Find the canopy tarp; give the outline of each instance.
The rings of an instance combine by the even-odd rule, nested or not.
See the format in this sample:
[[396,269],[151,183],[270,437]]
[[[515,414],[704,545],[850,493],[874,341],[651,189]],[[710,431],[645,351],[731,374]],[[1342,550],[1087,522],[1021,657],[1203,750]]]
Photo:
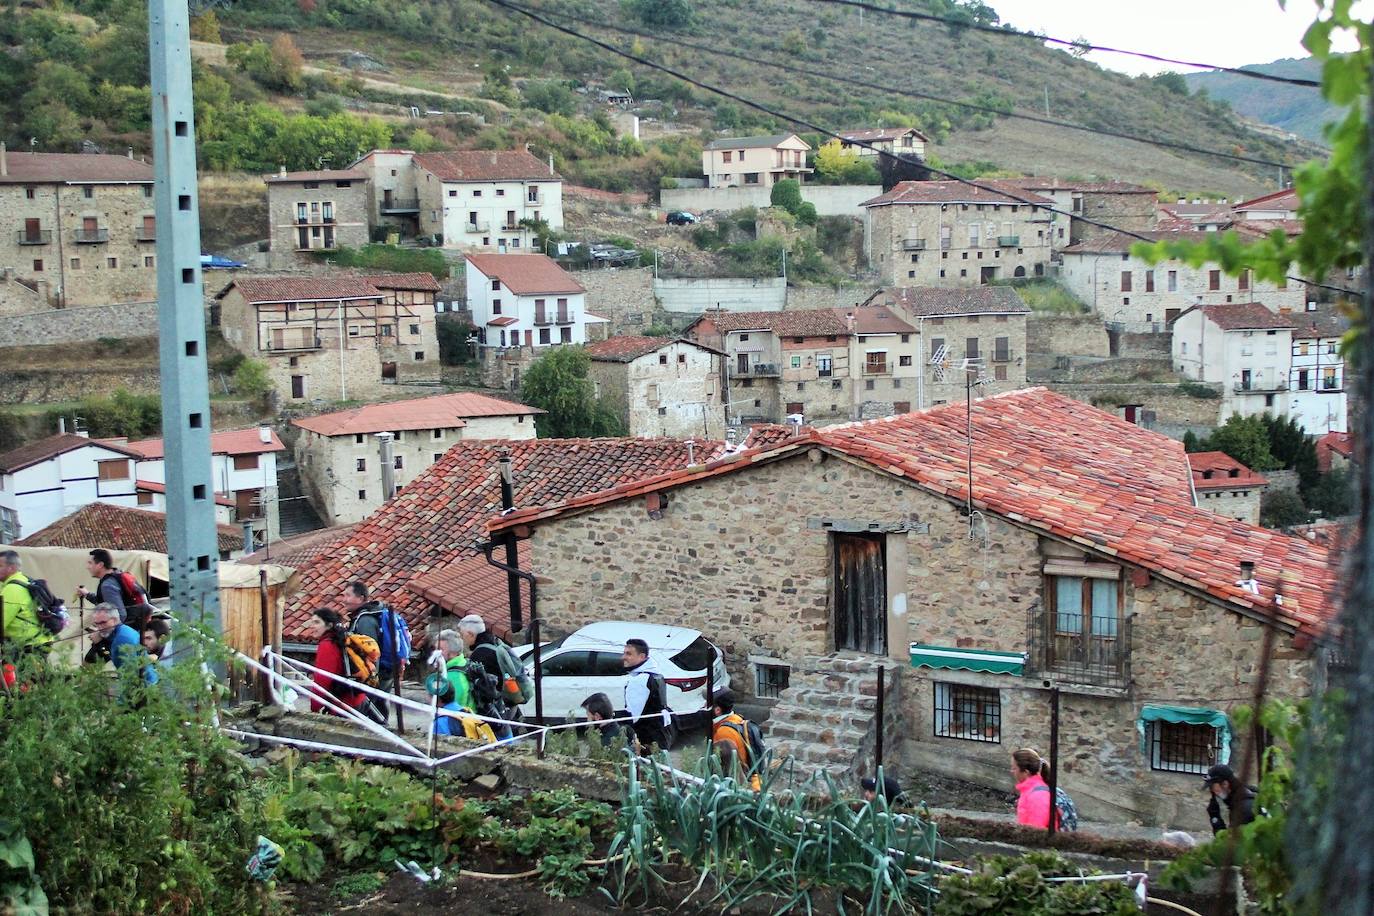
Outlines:
[[917,643],[910,644],[911,667],[926,667],[940,669],[952,669],[1019,676],[1023,674],[1025,659],[1024,654],[937,646]]
[[1137,729],[1140,736],[1140,745],[1142,753],[1148,753],[1147,740],[1147,724],[1153,722],[1162,722],[1211,727],[1217,729],[1219,742],[1219,753],[1217,762],[1224,764],[1229,762],[1232,733],[1228,716],[1223,711],[1207,708],[1144,704],[1137,722]]

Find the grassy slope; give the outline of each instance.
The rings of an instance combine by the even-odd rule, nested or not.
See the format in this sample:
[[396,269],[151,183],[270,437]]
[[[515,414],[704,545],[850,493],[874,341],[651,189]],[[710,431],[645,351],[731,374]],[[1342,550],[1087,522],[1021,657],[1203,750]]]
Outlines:
[[[1185,76],[1190,88],[1205,89],[1211,98],[1226,100],[1240,114],[1287,130],[1313,141],[1323,141],[1322,128],[1336,110],[1323,99],[1318,89],[1262,82],[1230,73],[1210,72]],[[1277,75],[1320,80],[1322,66],[1312,58],[1280,60],[1250,68]]]

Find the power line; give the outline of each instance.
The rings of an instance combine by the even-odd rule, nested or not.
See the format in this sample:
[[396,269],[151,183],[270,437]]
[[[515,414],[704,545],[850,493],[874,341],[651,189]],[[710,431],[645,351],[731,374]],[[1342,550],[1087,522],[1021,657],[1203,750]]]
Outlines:
[[[579,23],[732,59],[758,64],[783,71],[889,93],[899,94],[988,114],[1024,120],[1040,124],[1142,143],[1158,147],[1211,156],[1228,160],[1276,168],[1293,169],[1293,164],[1223,152],[1179,142],[1158,139],[1100,128],[951,99],[914,90],[889,86],[765,59],[699,43],[609,24],[559,11],[551,13],[560,19]],[[510,4],[510,8],[525,12],[532,10],[547,15],[552,11]]]
[[1144,52],[1092,44],[1083,39],[1069,40],[1042,35],[1009,27],[995,26],[926,13],[882,7],[862,0],[812,0],[812,2],[840,5],[918,21],[939,23],[1005,37],[1016,37],[1086,51],[1096,51],[1140,58],[1157,62],[1230,73],[1245,77],[1298,86],[1320,88],[1320,81],[1302,78],[1286,77],[1253,70],[1171,58]]
[[[918,166],[929,172],[977,190],[999,195],[1016,202],[1075,220],[1082,223],[1152,244],[1159,241],[1141,233],[1102,222],[1077,213],[1062,210],[1047,204],[1036,194],[1036,201],[1020,196],[1011,190],[964,178],[950,172],[933,167],[921,160],[893,154],[865,141],[844,138],[834,131],[798,117],[772,108],[730,91],[704,82],[666,65],[651,60],[549,19],[541,13],[517,5],[506,0],[487,0],[494,5],[519,14],[553,29],[651,69],[657,70],[696,87],[740,103],[782,121],[791,123],[827,137],[867,149],[877,154]],[[1354,295],[1362,295],[1356,291],[1315,282],[1296,276],[1287,278],[1307,285]]]

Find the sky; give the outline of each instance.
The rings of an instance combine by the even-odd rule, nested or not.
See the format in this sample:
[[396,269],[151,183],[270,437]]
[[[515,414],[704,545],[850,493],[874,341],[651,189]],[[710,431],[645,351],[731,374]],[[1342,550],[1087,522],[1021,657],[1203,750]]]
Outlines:
[[[1040,0],[987,0],[1005,22],[1019,28],[1070,40],[1085,36],[1091,43],[1141,51],[1172,58],[1232,67],[1308,55],[1301,45],[1301,37],[1316,16],[1315,0],[1289,0],[1284,10],[1276,0]],[[1132,74],[1155,73],[1167,70],[1196,71],[1117,54],[1092,53],[1087,57],[1104,67]],[[1356,8],[1374,6],[1374,0],[1363,0]]]

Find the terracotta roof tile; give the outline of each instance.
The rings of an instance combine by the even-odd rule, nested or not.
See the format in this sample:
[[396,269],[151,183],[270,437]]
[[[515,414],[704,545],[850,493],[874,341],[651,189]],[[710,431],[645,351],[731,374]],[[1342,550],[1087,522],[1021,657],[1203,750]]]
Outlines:
[[[411,580],[406,588],[426,601],[439,606],[451,615],[460,616],[475,613],[482,617],[488,628],[499,638],[509,640],[511,636],[509,595],[506,573],[488,563],[484,554],[475,553]],[[530,568],[530,555],[525,545],[518,545],[519,564],[524,568]],[[528,588],[521,587],[523,619],[528,621],[530,608]]]
[[870,335],[915,333],[916,329],[885,305],[866,304],[849,309],[841,308],[835,309],[836,315],[847,322],[850,316],[854,318],[853,333],[861,335]]
[[529,180],[562,181],[561,176],[551,170],[549,163],[536,157],[526,150],[467,150],[415,154],[413,160],[416,165],[432,173],[443,182],[485,182],[503,180]]
[[1117,232],[1107,233],[1064,248],[1062,254],[1120,254],[1129,252],[1134,245],[1142,243],[1142,239],[1136,236],[1143,236],[1145,243],[1164,241],[1200,242],[1210,238],[1217,238],[1216,234],[1197,229],[1191,221],[1188,228],[1175,231],[1149,231],[1132,234]]
[[1029,204],[1039,206],[1053,206],[1052,200],[1029,191],[1009,181],[985,179],[977,183],[984,187],[975,186],[956,181],[902,181],[887,192],[860,204],[864,207],[900,204],[941,204],[945,203],[996,204]]
[[1303,230],[1303,221],[1298,219],[1239,219],[1231,222],[1229,227],[1241,234],[1256,237],[1267,237],[1277,230],[1281,231],[1285,237],[1292,238],[1301,234]]
[[[235,455],[257,454],[283,451],[287,449],[274,430],[270,432],[270,441],[265,443],[261,440],[259,427],[250,427],[211,433],[210,441],[212,454]],[[164,457],[166,443],[161,438],[135,441],[127,443],[127,448],[137,453],[144,459],[160,459]]]
[[869,302],[884,302],[917,317],[934,317],[991,314],[1026,314],[1030,311],[1014,288],[1001,286],[982,286],[962,289],[923,287],[903,287],[881,290],[870,297]]
[[[1222,517],[1192,505],[1188,466],[1181,444],[1046,389],[1024,389],[981,399],[973,403],[973,503],[979,508],[1138,567],[1240,610],[1267,615],[1310,636],[1324,632],[1334,619],[1341,587],[1333,559],[1325,549],[1279,532]],[[967,418],[963,405],[947,405],[918,413],[815,430],[767,449],[743,452],[705,466],[679,470],[540,509],[525,509],[488,520],[489,533],[746,468],[816,446],[851,456],[961,503],[967,496],[967,454],[963,446]],[[1263,595],[1253,595],[1235,584],[1241,560],[1254,561]],[[1283,605],[1272,601],[1283,574]]]
[[336,275],[332,276],[296,277],[280,276],[237,277],[216,298],[222,298],[231,288],[237,288],[248,304],[317,301],[353,299],[382,299],[381,292],[364,277],[355,275]]
[[713,352],[720,352],[696,342],[680,338],[633,335],[618,335],[587,344],[585,348],[592,360],[628,363],[675,343],[682,343]]
[[1119,181],[1086,181],[1070,180],[1041,176],[1029,176],[1007,179],[1007,183],[1032,191],[1046,191],[1063,190],[1090,193],[1139,194],[1158,195],[1154,189],[1136,184]]
[[356,525],[341,525],[317,530],[277,540],[251,554],[238,558],[236,562],[248,564],[278,564],[298,569],[319,558],[328,555],[344,540],[349,536]]
[[1192,473],[1193,485],[1196,490],[1218,490],[1268,486],[1267,479],[1225,453],[1218,451],[1188,453],[1188,460]]
[[1315,446],[1319,471],[1327,473],[1331,468],[1333,455],[1338,455],[1348,460],[1354,460],[1354,441],[1351,433],[1345,432],[1330,431],[1317,439]]
[[151,183],[155,180],[151,164],[125,156],[98,154],[33,153],[8,151],[6,175],[0,176],[0,184],[47,183],[128,182]]
[[796,337],[849,336],[846,320],[830,308],[809,310],[729,312],[712,310],[706,313],[697,322],[709,321],[722,333],[756,330],[767,330],[783,337]]
[[370,404],[357,408],[293,420],[292,425],[326,436],[368,434],[387,431],[459,428],[465,426],[465,418],[535,415],[544,411],[516,402],[469,392],[461,392],[419,398]]
[[420,290],[438,293],[442,288],[434,276],[426,272],[411,272],[407,273],[370,273],[362,275],[367,282],[379,289]]
[[489,279],[499,279],[502,284],[518,295],[567,294],[582,293],[586,291],[572,275],[544,254],[467,254],[467,261]]
[[1300,204],[1300,199],[1296,189],[1289,188],[1274,192],[1235,204],[1233,210],[1240,211],[1253,209],[1268,210],[1292,210],[1296,211]]
[[23,445],[0,456],[0,473],[12,473],[86,446],[95,446],[106,449],[116,454],[136,458],[141,457],[139,453],[122,444],[96,440],[70,433],[61,433]]
[[[167,554],[166,517],[163,513],[94,501],[18,542],[18,546],[35,547],[60,547],[93,549],[99,547],[115,550],[147,550]],[[223,552],[237,551],[243,547],[242,529],[220,523],[217,527],[218,549]]]
[[1331,313],[1303,313],[1290,316],[1299,325],[1293,334],[1294,339],[1308,339],[1341,338],[1349,330],[1350,322],[1339,314]]
[[1261,303],[1229,303],[1195,306],[1184,311],[1199,310],[1213,323],[1224,330],[1282,329],[1296,329],[1297,321],[1290,315],[1276,314]]

